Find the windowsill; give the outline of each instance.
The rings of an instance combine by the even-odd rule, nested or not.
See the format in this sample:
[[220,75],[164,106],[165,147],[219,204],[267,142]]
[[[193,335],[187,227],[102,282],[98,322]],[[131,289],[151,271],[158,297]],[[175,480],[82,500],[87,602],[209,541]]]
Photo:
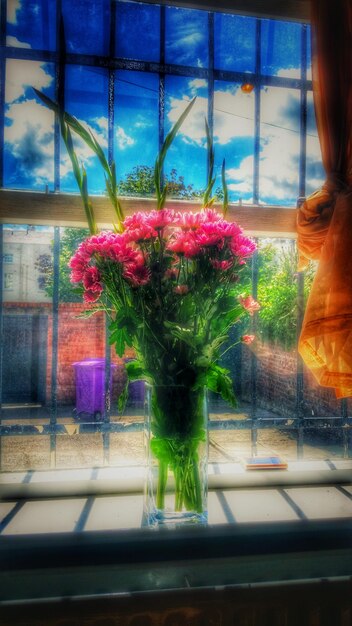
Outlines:
[[[137,494],[143,492],[145,471],[143,465],[114,467],[73,469],[38,470],[23,472],[0,472],[0,488],[3,499],[22,498],[63,497],[112,494]],[[350,483],[352,475],[352,459],[348,460],[339,459],[335,460],[294,461],[288,462],[288,470],[264,470],[246,471],[240,463],[209,463],[209,472],[208,477],[209,489],[224,489],[298,485],[335,484]]]
[[312,582],[322,578],[346,579],[351,573],[352,546],[351,539],[352,497],[351,475],[352,461],[334,461],[335,469],[324,461],[290,463],[288,470],[245,472],[239,464],[210,464],[209,526],[205,528],[169,529],[154,531],[143,527],[143,467],[70,470],[57,470],[50,472],[31,472],[30,479],[25,472],[1,475],[3,500],[0,505],[0,605],[5,607],[17,602],[48,601],[48,598],[105,596],[171,590],[194,589],[223,586],[249,586],[303,580]]

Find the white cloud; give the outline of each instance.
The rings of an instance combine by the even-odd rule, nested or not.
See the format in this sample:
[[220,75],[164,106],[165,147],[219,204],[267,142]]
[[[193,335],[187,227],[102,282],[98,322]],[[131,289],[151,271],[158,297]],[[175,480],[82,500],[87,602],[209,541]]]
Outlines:
[[301,71],[300,67],[296,67],[298,68],[281,68],[277,71],[276,75],[282,77],[297,78],[301,78]]
[[6,79],[5,102],[10,103],[23,96],[28,87],[35,87],[40,90],[51,85],[53,77],[45,71],[45,66],[42,62],[30,61],[21,61],[11,59],[7,61],[6,68]]
[[119,149],[123,150],[127,147],[134,145],[135,141],[133,138],[126,134],[126,133],[122,127],[118,126],[117,126],[115,135],[117,140],[117,144]]
[[207,87],[207,81],[204,79],[194,79],[190,81],[189,81],[188,85],[192,92],[196,92],[198,89],[202,89]]
[[53,177],[53,127],[54,115],[49,109],[39,104],[34,100],[28,100],[24,102],[12,104],[6,113],[6,117],[12,123],[9,125],[5,125],[5,142],[10,145],[11,150],[13,154],[18,160],[19,166],[25,173],[33,175],[37,184],[45,184],[51,181]]
[[6,44],[7,46],[11,46],[19,48],[31,49],[31,48],[30,44],[21,41],[17,38],[13,36],[7,36],[6,39]]
[[[253,120],[254,116],[254,100],[253,95],[244,94],[239,88],[215,92],[214,101],[214,141],[221,145],[225,145],[235,138],[253,136],[254,130]],[[201,146],[205,145],[205,120],[208,105],[206,97],[198,96],[190,113],[184,122],[179,132],[186,143],[194,142]],[[188,102],[185,98],[181,99],[171,98],[171,108],[168,114],[169,121],[174,124],[184,110]],[[207,81],[197,80],[192,80],[189,86],[202,88]]]
[[[198,96],[190,112],[183,123],[179,134],[186,143],[195,143],[203,147],[205,140],[205,118],[207,115],[207,98]],[[183,98],[184,99],[171,98],[171,107],[168,113],[168,118],[172,125],[174,125],[189,103],[189,99]]]
[[214,95],[214,140],[221,145],[225,145],[235,138],[253,136],[254,132],[254,98],[253,94],[245,94],[239,88],[231,90],[216,91]]
[[[50,110],[33,99],[14,103],[9,106],[5,115],[10,124],[5,126],[5,140],[14,156],[18,159],[18,166],[28,175],[33,176],[36,184],[45,184],[53,180],[53,165],[54,143],[53,129],[54,115]],[[85,127],[91,130],[103,149],[107,147],[107,119],[103,117],[94,119],[91,126],[80,120]],[[73,132],[74,147],[79,161],[87,167],[97,158],[81,139]],[[62,178],[72,171],[71,161],[64,147],[61,154],[60,173]],[[95,127],[100,127],[100,133]]]
[[8,0],[7,3],[7,22],[11,24],[17,24],[17,12],[20,11],[22,3],[21,0]]
[[[262,93],[262,106],[261,145],[259,169],[260,185],[260,197],[262,201],[270,202],[270,199],[284,203],[288,201],[294,203],[298,194],[299,170],[300,135],[298,130],[295,112],[299,104],[299,96],[298,92],[281,89],[272,89]],[[227,170],[228,188],[239,196],[251,193],[253,184],[253,156],[248,156],[242,160],[238,168],[231,168]],[[318,138],[307,136],[307,192],[319,187],[322,181],[320,164],[321,158]]]

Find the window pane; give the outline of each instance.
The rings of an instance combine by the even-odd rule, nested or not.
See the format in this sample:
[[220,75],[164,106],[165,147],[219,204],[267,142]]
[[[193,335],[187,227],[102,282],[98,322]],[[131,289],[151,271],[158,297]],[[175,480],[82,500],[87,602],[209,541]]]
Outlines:
[[299,91],[273,87],[267,87],[261,91],[261,120],[260,169],[260,201],[269,204],[296,205],[298,195],[300,146],[300,98]]
[[310,91],[307,95],[307,148],[306,171],[306,196],[312,193],[316,190],[321,187],[326,178],[324,168],[322,163],[320,145],[316,125],[313,99],[313,95]]
[[54,66],[44,62],[12,60],[6,62],[5,120],[4,181],[5,186],[11,188],[28,188],[45,191],[46,186],[53,189],[54,171],[54,115],[48,108],[41,104],[35,95],[32,88],[34,86],[48,95],[54,97],[53,91],[54,85]]
[[215,13],[215,68],[219,69],[232,71],[255,72],[255,50],[256,20],[252,18],[233,15],[222,13]]
[[189,197],[200,196],[205,187],[206,181],[207,155],[205,137],[205,125],[204,120],[207,115],[207,82],[204,80],[171,76],[167,76],[165,83],[166,100],[165,113],[165,134],[169,132],[193,97],[197,94],[197,99],[191,111],[184,122],[168,153],[165,162],[165,173],[171,183],[172,195],[176,197]]
[[208,63],[208,15],[206,11],[199,11],[186,9],[166,7],[166,13],[165,26],[166,36],[165,59],[167,63],[171,63],[199,67],[206,67]]
[[62,12],[64,21],[67,52],[86,54],[109,55],[110,33],[110,0],[96,0],[92,3],[85,0],[76,0],[73,4],[71,0],[62,0]]
[[116,84],[115,111],[115,156],[118,178],[120,182],[119,190],[121,195],[127,195],[146,196],[154,194],[153,168],[158,149],[159,134],[158,92],[159,80],[156,74],[122,71],[118,71],[115,75]]
[[[108,78],[107,71],[99,68],[69,65],[66,69],[66,80],[65,103],[66,110],[90,128],[106,153],[108,144]],[[93,194],[101,194],[105,192],[105,184],[103,171],[98,160],[87,146],[76,134],[72,133],[75,147],[79,162],[84,164],[87,174],[89,192]],[[73,175],[71,162],[62,141],[60,170],[62,191],[78,192],[77,184]]]
[[301,46],[301,25],[293,22],[283,22],[272,20],[262,20],[261,70],[265,74],[296,78],[301,76],[300,62]]
[[221,167],[223,158],[226,158],[226,172],[230,201],[238,201],[240,198],[246,202],[252,202],[253,196],[253,164],[254,142],[254,94],[244,94],[241,90],[239,84],[232,84],[216,81],[214,96],[214,142],[217,180],[215,186],[221,188]]
[[160,55],[160,7],[141,3],[117,2],[116,11],[116,47],[115,52],[116,56],[131,59],[138,59],[148,61],[159,61]]
[[[3,360],[2,385],[2,425],[13,426],[24,426],[42,429],[44,425],[49,423],[51,390],[50,367],[52,315],[51,299],[45,291],[43,279],[46,275],[47,267],[52,267],[52,249],[53,229],[49,227],[6,224],[3,230],[4,261],[3,266],[3,354],[7,356]],[[14,437],[3,437],[2,442],[2,460],[1,469],[10,471],[32,469],[42,469],[50,466],[50,444],[48,436],[26,436],[21,435]]]
[[20,48],[28,48],[44,50],[54,50],[56,42],[56,4],[55,0],[7,0],[7,35],[6,42],[8,46],[12,46]]

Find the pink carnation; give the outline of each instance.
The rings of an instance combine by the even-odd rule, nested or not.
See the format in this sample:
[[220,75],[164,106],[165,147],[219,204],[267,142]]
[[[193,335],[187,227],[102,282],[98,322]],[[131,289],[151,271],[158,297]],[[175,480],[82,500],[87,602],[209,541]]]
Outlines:
[[150,270],[144,265],[136,264],[131,264],[127,265],[122,275],[135,287],[146,285],[150,280]]
[[251,316],[257,311],[261,308],[259,303],[251,296],[244,297],[240,296],[239,300],[240,300],[241,305],[246,309]]
[[218,270],[225,271],[229,269],[233,266],[233,260],[222,260],[222,261],[215,259],[211,259],[210,262],[213,266],[214,268]]
[[190,288],[186,285],[182,284],[183,285],[178,285],[174,288],[173,292],[180,295],[184,295],[188,293],[189,289]]
[[149,226],[156,231],[159,231],[163,229],[174,222],[175,218],[175,212],[171,209],[163,209],[161,210],[153,210],[149,212],[144,214],[144,224]]
[[86,290],[83,295],[83,298],[84,302],[88,303],[92,303],[97,301],[99,299],[100,295],[101,292],[89,290]]
[[237,237],[233,238],[230,244],[231,252],[240,259],[246,258],[252,255],[256,248],[256,243],[242,234]]
[[241,338],[242,343],[249,345],[255,340],[255,335],[243,335]]
[[193,231],[189,231],[187,232],[182,232],[174,239],[168,243],[167,248],[172,251],[181,256],[189,258],[193,257],[200,253],[200,248],[195,238]]
[[100,282],[101,278],[99,270],[95,267],[90,267],[86,269],[83,278],[83,284],[85,289],[89,291],[102,293],[101,292],[103,289]]

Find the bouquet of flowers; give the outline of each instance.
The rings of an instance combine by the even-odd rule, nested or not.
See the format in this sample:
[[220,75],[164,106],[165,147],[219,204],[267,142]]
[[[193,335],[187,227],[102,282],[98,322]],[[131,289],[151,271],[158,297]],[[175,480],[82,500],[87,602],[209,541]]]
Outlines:
[[[69,152],[82,196],[92,235],[81,243],[70,262],[72,282],[82,285],[84,301],[93,305],[93,310],[105,309],[110,319],[110,343],[115,345],[118,354],[123,357],[127,345],[134,348],[136,358],[126,364],[128,380],[143,379],[152,385],[151,453],[158,466],[157,490],[154,507],[159,511],[164,510],[169,472],[173,474],[175,486],[175,510],[202,513],[204,506],[204,490],[202,486],[199,447],[206,437],[206,425],[203,420],[204,388],[217,392],[231,404],[235,403],[232,381],[227,370],[220,366],[221,347],[229,340],[229,330],[246,309],[251,313],[259,306],[251,297],[239,299],[237,285],[242,267],[255,250],[255,243],[244,235],[237,223],[226,220],[224,216],[212,208],[213,152],[207,124],[206,128],[210,153],[210,174],[202,210],[195,212],[176,212],[163,207],[167,190],[161,186],[162,170],[166,152],[190,108],[191,103],[167,137],[155,166],[155,175],[158,209],[147,212],[139,212],[125,218],[116,195],[115,168],[107,164],[103,153],[94,139],[75,119],[61,113],[62,134]],[[114,230],[98,232],[88,194],[84,168],[80,169],[73,149],[70,128],[79,133],[95,151],[106,172],[108,193],[116,209],[117,225]],[[227,208],[227,192],[224,184],[224,214]],[[53,108],[54,104],[45,97],[45,102]],[[244,341],[251,342],[251,336],[246,335]]]

